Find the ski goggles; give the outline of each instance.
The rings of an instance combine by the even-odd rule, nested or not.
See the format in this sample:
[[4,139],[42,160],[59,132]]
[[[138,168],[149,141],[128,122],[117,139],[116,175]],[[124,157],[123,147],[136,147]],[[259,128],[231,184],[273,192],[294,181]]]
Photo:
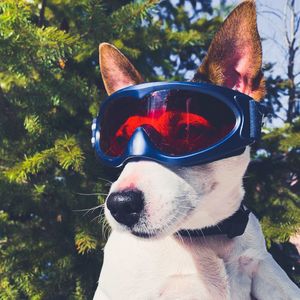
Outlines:
[[260,136],[264,106],[255,101],[248,96],[234,90],[205,83],[181,82],[155,82],[131,86],[115,92],[104,101],[97,118],[93,120],[92,129],[92,143],[97,155],[106,166],[119,167],[125,164],[128,160],[141,159],[154,160],[163,164],[184,166],[189,165],[194,165],[211,162],[223,158],[241,154],[247,146],[258,140]]

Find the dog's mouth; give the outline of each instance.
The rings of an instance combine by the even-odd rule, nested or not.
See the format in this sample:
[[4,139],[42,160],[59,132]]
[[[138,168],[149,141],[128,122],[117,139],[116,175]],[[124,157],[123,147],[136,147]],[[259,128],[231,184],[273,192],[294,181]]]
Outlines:
[[[141,226],[134,227],[130,229],[130,233],[137,237],[147,239],[157,239],[162,238],[168,235],[172,235],[176,233],[177,231],[177,227],[180,228],[180,226],[174,226],[178,221],[179,214],[176,214],[166,225],[158,228],[151,228],[151,229],[146,226],[141,227]],[[187,217],[180,221],[183,222],[188,216],[192,208],[191,208],[186,215],[186,216]],[[172,224],[173,226],[170,225]]]
[[167,233],[164,227],[162,228],[149,229],[147,228],[138,228],[140,227],[134,228],[134,227],[130,229],[130,234],[131,234],[139,238],[146,239],[158,239],[170,234],[171,233]]
[[132,234],[137,237],[147,239],[153,238],[157,237],[157,234],[155,233],[145,232],[141,232],[133,230],[131,230],[131,234]]

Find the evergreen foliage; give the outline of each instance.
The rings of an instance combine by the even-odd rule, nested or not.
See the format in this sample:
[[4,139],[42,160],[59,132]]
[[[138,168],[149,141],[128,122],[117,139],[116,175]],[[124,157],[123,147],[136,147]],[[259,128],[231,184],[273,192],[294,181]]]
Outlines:
[[[1,0],[0,8],[0,185],[0,299],[91,299],[95,290],[102,262],[102,249],[105,243],[107,226],[99,215],[108,187],[105,179],[109,172],[97,163],[90,145],[90,126],[92,118],[97,114],[99,103],[105,96],[98,65],[98,43],[106,41],[115,44],[133,61],[148,80],[167,78],[179,79],[188,71],[196,68],[193,55],[202,55],[221,20],[219,16],[213,17],[210,1],[182,1],[175,7],[167,1],[161,3],[157,0],[136,1],[66,0]],[[190,24],[191,16],[182,8],[190,2],[199,16]]]
[[[209,0],[196,1],[180,0],[176,6],[170,1],[146,0],[142,1],[74,0],[43,0],[1,0],[0,6],[0,205],[0,299],[92,299],[102,262],[102,249],[106,241],[107,226],[101,215],[102,206],[108,189],[106,178],[114,177],[115,173],[102,167],[96,160],[90,145],[90,126],[92,118],[97,114],[100,101],[106,96],[98,67],[98,44],[105,41],[115,44],[134,64],[147,80],[180,80],[196,69],[222,19],[222,10],[213,10]],[[299,194],[299,119],[279,129],[268,129],[260,145],[253,150],[254,162],[250,168],[249,177],[246,181],[248,203],[261,219],[269,246],[287,241],[290,235],[300,227]],[[270,106],[281,106],[280,97],[285,88],[283,79],[269,77],[268,81]],[[291,268],[294,263],[289,256],[283,264],[291,275],[297,274]],[[188,13],[184,8],[188,6],[192,8]]]
[[267,246],[271,248],[271,252],[285,270],[299,285],[300,283],[300,272],[299,255],[296,249],[292,245],[288,243],[290,237],[299,231],[300,221],[300,190],[299,181],[300,159],[299,153],[300,147],[300,119],[298,116],[292,124],[286,124],[282,127],[278,128],[265,128],[263,136],[260,145],[256,145],[257,149],[253,149],[253,160],[249,168],[245,181],[247,193],[246,194],[246,202],[260,219],[263,230],[266,238]]

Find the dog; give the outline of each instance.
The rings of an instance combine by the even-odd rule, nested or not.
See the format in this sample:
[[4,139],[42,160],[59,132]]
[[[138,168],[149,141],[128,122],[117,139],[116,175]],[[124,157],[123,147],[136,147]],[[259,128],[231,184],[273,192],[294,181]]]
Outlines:
[[[243,153],[204,164],[186,167],[180,166],[169,167],[154,161],[148,160],[128,161],[117,180],[112,184],[108,198],[116,193],[120,195],[135,190],[141,191],[144,198],[144,207],[136,224],[132,227],[128,227],[115,219],[108,208],[106,199],[105,216],[113,229],[104,250],[104,262],[94,300],[152,300],[156,299],[167,300],[197,300],[237,299],[280,300],[300,300],[300,291],[273,259],[266,249],[265,242],[259,222],[251,212],[244,233],[233,238],[229,238],[225,235],[205,235],[205,230],[221,223],[236,213],[239,209],[244,196],[243,177],[250,160],[250,152],[248,146]],[[227,18],[213,39],[207,54],[192,81],[197,82],[206,82],[236,90],[248,95],[257,101],[263,98],[265,93],[265,81],[261,70],[262,64],[262,50],[256,23],[256,12],[255,1],[242,1]],[[104,84],[109,95],[125,87],[144,82],[143,78],[123,54],[112,45],[103,42],[100,46],[100,66]],[[203,235],[181,235],[177,232],[191,232],[203,229]]]

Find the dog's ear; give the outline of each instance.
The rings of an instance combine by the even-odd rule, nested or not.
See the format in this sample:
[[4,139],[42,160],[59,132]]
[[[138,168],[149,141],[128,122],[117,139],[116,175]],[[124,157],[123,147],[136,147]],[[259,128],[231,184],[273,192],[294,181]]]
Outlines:
[[118,90],[125,87],[143,82],[143,78],[135,68],[130,62],[117,48],[110,44],[106,43],[101,43],[99,46],[99,58],[100,68],[105,88],[108,94],[109,95]]
[[237,90],[250,96],[255,100],[259,100],[263,98],[265,93],[265,81],[262,72],[262,49],[260,39],[257,28],[256,17],[256,10],[255,1],[248,0],[243,2],[233,10],[215,36],[209,48],[208,53],[194,77],[193,81],[206,81],[218,85],[222,85]]

